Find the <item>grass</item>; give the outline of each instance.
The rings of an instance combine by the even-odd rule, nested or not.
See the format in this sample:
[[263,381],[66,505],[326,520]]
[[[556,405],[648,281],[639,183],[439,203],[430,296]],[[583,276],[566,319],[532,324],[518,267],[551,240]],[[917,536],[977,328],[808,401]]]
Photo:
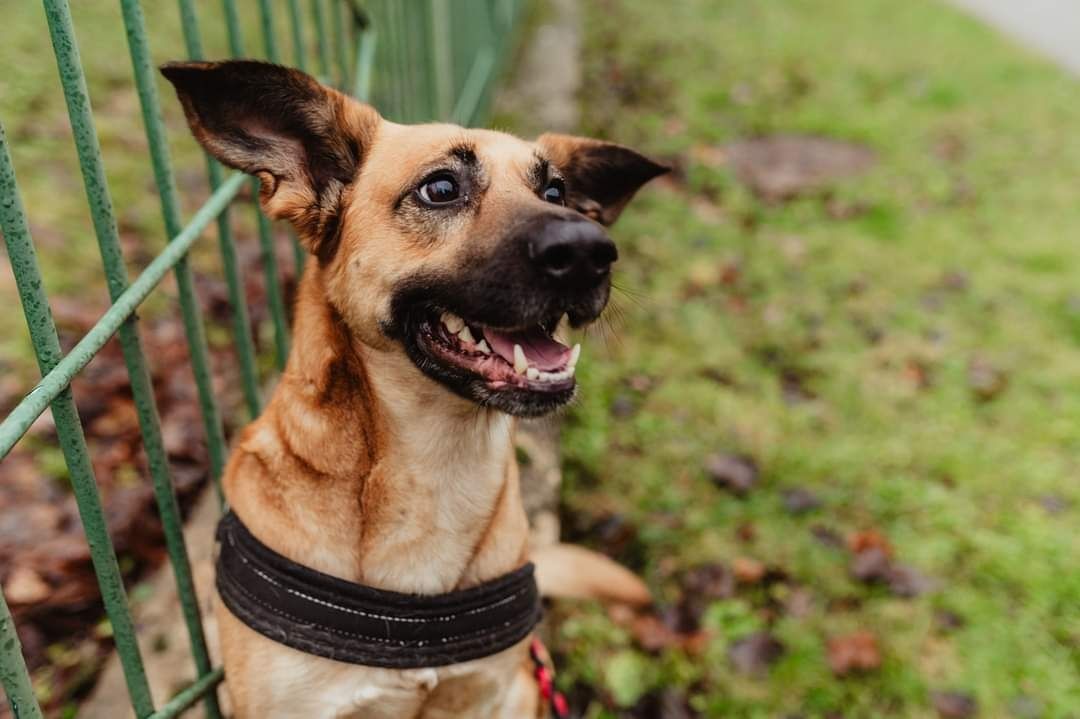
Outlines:
[[[678,688],[705,716],[931,717],[930,692],[951,688],[977,696],[983,716],[1017,716],[1020,696],[1046,717],[1064,717],[1080,708],[1080,557],[1077,449],[1080,445],[1080,250],[1069,235],[1080,223],[1074,188],[1079,156],[1080,98],[1074,81],[958,14],[928,0],[708,1],[589,0],[584,6],[586,38],[585,130],[680,161],[679,180],[647,190],[615,229],[622,250],[615,330],[590,339],[580,371],[585,390],[565,429],[566,509],[576,522],[618,514],[637,532],[633,558],[665,604],[681,600],[680,574],[697,564],[751,557],[787,572],[789,581],[712,603],[703,616],[711,638],[701,652],[646,652],[599,607],[567,606],[556,646],[565,656],[561,682],[591,681],[604,691],[589,716],[609,718],[660,686]],[[2,112],[51,293],[106,300],[40,4],[18,2],[8,9],[0,57]],[[135,266],[164,242],[116,3],[73,3],[120,226]],[[783,206],[763,203],[735,181],[718,148],[737,138],[778,132],[819,134],[865,144],[878,155],[873,172]],[[814,526],[848,535],[873,529],[887,535],[899,558],[937,580],[938,590],[909,600],[851,580],[848,553],[814,539]],[[838,679],[827,666],[826,641],[857,629],[872,630],[882,643],[882,667],[862,675]],[[731,670],[725,655],[732,641],[765,627],[787,648],[765,677],[747,678]],[[713,487],[701,467],[716,452],[748,453],[762,466],[761,483],[740,500]],[[188,212],[205,196],[200,157],[165,89],[161,88]],[[157,62],[183,55],[174,5],[144,2]],[[0,368],[33,372],[20,316],[0,312]],[[976,398],[969,375],[972,361],[990,364],[1009,382],[990,402]],[[801,517],[785,512],[780,495],[792,487],[809,488],[824,500],[820,511]],[[210,56],[226,54],[217,2],[199,1]],[[811,593],[810,609],[799,616],[774,610],[797,587]],[[946,611],[963,618],[963,626],[945,631],[935,617]],[[14,308],[14,287],[0,272],[0,298]],[[796,398],[783,385],[795,377]]]
[[[663,601],[679,599],[679,576],[695,564],[751,557],[790,575],[775,591],[804,587],[814,600],[804,617],[773,611],[763,597],[744,591],[705,612],[711,639],[700,656],[674,648],[650,655],[598,607],[569,608],[555,647],[567,654],[561,682],[595,681],[607,697],[592,703],[588,717],[608,717],[660,686],[682,688],[704,716],[932,717],[931,692],[956,689],[976,697],[982,716],[1070,716],[1080,708],[1080,465],[1080,248],[1072,237],[1080,225],[1075,176],[1080,163],[1080,89],[1075,80],[938,2],[865,0],[809,2],[591,0],[585,6],[584,130],[679,162],[680,178],[645,191],[614,230],[621,249],[614,329],[589,339],[581,371],[583,394],[564,431],[566,510],[580,524],[616,514],[637,530],[640,567]],[[870,173],[789,203],[766,204],[738,183],[719,148],[735,139],[773,133],[815,134],[860,143],[877,153]],[[815,525],[847,536],[872,529],[887,536],[899,558],[935,580],[936,590],[909,600],[851,579],[848,553],[815,540]],[[883,657],[880,669],[841,679],[829,670],[825,642],[858,629],[877,634]],[[734,673],[725,656],[732,640],[767,626],[787,648],[763,678]],[[719,452],[750,454],[762,467],[761,483],[742,500],[716,489],[702,468],[707,456]],[[806,487],[824,500],[820,511],[795,517],[782,507],[783,490]],[[973,387],[972,365],[989,367],[1004,389],[987,401]],[[941,628],[942,611],[962,617],[960,628]],[[795,376],[800,392],[784,394],[785,379]]]

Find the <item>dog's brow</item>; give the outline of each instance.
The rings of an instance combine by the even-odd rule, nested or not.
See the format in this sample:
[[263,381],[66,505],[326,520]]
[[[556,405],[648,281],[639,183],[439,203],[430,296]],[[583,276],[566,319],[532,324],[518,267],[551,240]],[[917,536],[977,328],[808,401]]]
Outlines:
[[456,158],[466,165],[473,166],[477,164],[477,159],[475,145],[469,142],[462,142],[451,147],[447,154],[448,157]]
[[535,187],[543,187],[547,181],[550,168],[550,161],[538,152],[534,151],[534,155],[535,163],[529,168],[527,180]]

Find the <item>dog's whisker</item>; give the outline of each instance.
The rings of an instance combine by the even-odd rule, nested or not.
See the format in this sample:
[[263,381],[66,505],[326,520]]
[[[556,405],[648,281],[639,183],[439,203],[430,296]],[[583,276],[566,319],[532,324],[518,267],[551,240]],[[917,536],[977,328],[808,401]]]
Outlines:
[[632,289],[623,285],[613,282],[612,283],[612,289],[617,292],[626,299],[639,307],[645,307],[644,301],[648,296],[646,292],[639,290]]

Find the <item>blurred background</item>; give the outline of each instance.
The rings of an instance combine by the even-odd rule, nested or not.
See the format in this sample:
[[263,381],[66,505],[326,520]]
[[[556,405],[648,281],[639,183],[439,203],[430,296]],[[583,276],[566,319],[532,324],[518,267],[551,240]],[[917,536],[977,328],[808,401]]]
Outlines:
[[[675,172],[645,188],[613,230],[620,249],[612,308],[586,339],[579,402],[562,418],[557,511],[564,539],[598,548],[642,574],[659,599],[656,611],[637,615],[590,604],[559,604],[549,611],[560,685],[581,717],[685,719],[689,717],[1080,717],[1080,204],[1077,200],[1080,141],[1080,6],[1073,2],[825,0],[533,0],[501,75],[489,125],[528,135],[556,127],[628,144],[673,165]],[[46,413],[0,465],[0,582],[15,617],[38,695],[51,716],[76,716],[112,647],[54,429]],[[0,108],[64,348],[70,348],[109,306],[41,6],[24,0],[6,7],[0,55]],[[116,2],[79,0],[74,13],[126,258],[134,276],[163,246],[160,216]],[[145,600],[164,553],[120,350],[111,343],[73,384],[112,532],[135,603]],[[172,280],[140,312],[169,455],[182,504],[191,507],[206,484],[207,453]],[[245,422],[230,336],[228,298],[210,241],[192,254],[227,430]],[[38,378],[11,271],[0,270],[0,415],[12,409]],[[234,212],[238,247],[264,380],[273,374],[271,327],[251,212]],[[170,92],[162,96],[186,213],[206,200],[205,169]],[[156,63],[185,56],[173,3],[144,3]],[[203,22],[208,57],[227,55],[223,25]],[[288,299],[294,275],[288,236],[282,229],[279,259]],[[254,33],[255,3],[239,2],[242,21]],[[211,19],[217,3],[195,3]]]

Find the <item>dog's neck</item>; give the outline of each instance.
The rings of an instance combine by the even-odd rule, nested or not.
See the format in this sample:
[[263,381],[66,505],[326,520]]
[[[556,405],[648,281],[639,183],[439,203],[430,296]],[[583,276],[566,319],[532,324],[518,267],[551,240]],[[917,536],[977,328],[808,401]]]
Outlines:
[[298,292],[293,346],[287,369],[266,411],[245,435],[239,449],[257,460],[263,472],[249,472],[230,466],[226,486],[231,504],[259,538],[288,557],[330,574],[384,589],[432,594],[475,584],[508,572],[524,563],[527,526],[520,500],[512,440],[513,422],[507,415],[471,405],[422,375],[400,350],[371,349],[355,340],[324,294],[317,267],[309,268]]

